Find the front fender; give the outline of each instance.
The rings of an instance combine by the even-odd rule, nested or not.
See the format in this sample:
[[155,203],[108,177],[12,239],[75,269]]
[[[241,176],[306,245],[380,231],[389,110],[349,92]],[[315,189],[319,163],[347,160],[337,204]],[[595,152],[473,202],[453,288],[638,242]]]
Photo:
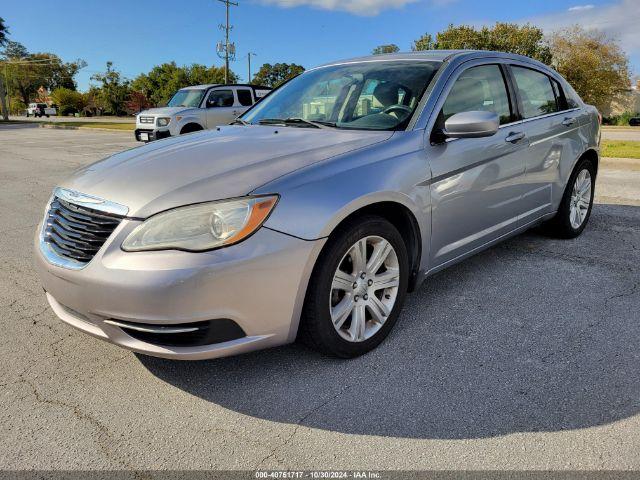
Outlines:
[[176,136],[180,134],[180,132],[184,126],[188,124],[193,123],[200,125],[202,129],[206,129],[205,123],[202,119],[197,116],[191,115],[184,116],[178,121],[172,122],[173,126],[170,125],[171,136]]
[[394,202],[406,207],[414,216],[419,227],[422,240],[422,252],[428,252],[428,242],[430,238],[430,185],[431,171],[422,145],[423,131],[413,132],[398,132],[389,140],[354,152],[336,157],[295,172],[257,189],[254,193],[278,193],[282,197],[264,226],[306,240],[314,240],[329,236],[339,223],[359,209],[379,202]]

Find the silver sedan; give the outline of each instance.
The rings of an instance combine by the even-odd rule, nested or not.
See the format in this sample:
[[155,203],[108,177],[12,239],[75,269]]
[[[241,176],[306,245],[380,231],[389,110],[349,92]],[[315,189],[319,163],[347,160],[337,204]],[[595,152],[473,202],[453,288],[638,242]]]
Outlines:
[[50,306],[62,320],[87,333],[141,353],[177,359],[214,358],[302,340],[321,351],[344,358],[363,354],[382,342],[397,321],[406,295],[432,274],[506,238],[542,223],[551,235],[570,239],[580,234],[589,220],[599,159],[600,119],[595,108],[585,104],[560,74],[527,57],[493,52],[433,51],[359,58],[315,67],[280,87],[229,126],[160,141],[120,153],[82,169],[55,189],[35,237],[36,263]]

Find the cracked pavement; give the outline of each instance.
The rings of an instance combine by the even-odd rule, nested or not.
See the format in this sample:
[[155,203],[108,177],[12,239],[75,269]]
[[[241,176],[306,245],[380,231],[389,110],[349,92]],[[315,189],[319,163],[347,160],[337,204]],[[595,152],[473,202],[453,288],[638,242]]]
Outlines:
[[0,129],[0,248],[1,376],[0,469],[252,469],[256,468],[417,469],[640,469],[640,460],[640,201],[639,169],[604,161],[596,192],[599,199],[615,198],[616,205],[598,204],[582,237],[567,241],[549,239],[534,231],[523,234],[434,276],[409,297],[397,327],[379,349],[363,357],[348,361],[325,358],[298,344],[210,362],[175,362],[136,355],[67,327],[49,309],[31,264],[32,236],[54,184],[76,168],[116,151],[135,146],[131,134],[22,128]]

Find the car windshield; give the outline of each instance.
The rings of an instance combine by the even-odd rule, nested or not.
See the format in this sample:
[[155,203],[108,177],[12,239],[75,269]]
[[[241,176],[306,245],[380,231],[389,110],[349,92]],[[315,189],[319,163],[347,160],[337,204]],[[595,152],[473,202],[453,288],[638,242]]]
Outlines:
[[167,106],[172,107],[199,107],[205,92],[205,89],[182,89],[177,91],[168,103]]
[[441,64],[437,62],[412,60],[373,61],[330,66],[311,70],[295,78],[275,91],[242,116],[243,121],[253,124],[282,124],[298,127],[325,126],[343,128],[371,130],[398,130],[406,127],[430,81]]

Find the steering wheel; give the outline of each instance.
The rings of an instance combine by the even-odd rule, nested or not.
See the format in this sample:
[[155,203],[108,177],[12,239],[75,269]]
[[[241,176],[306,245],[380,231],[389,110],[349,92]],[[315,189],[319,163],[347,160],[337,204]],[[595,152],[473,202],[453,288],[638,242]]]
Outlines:
[[403,112],[407,114],[411,113],[412,109],[409,107],[405,105],[399,104],[395,104],[388,107],[383,110],[383,113],[388,114],[389,114],[394,111],[398,111]]

